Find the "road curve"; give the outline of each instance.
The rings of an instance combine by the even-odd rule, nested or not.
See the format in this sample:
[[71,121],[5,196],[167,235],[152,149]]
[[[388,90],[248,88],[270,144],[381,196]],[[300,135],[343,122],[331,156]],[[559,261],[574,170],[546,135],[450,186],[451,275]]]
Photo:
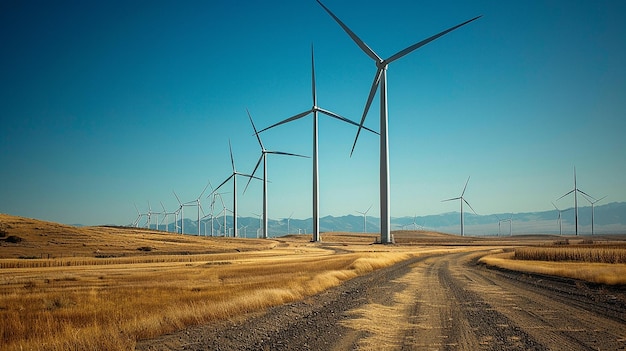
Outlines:
[[576,281],[526,275],[489,269],[476,263],[477,252],[458,252],[448,254],[418,257],[349,281],[339,286],[300,302],[277,307],[245,319],[192,328],[157,339],[139,343],[137,349],[144,350],[420,350],[626,350],[626,292],[622,289],[587,284]]

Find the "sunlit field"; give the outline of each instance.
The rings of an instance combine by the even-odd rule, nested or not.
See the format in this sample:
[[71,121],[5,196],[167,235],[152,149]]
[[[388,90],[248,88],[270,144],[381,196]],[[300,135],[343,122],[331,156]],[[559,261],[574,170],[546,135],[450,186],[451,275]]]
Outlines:
[[[76,250],[64,252],[50,250],[56,258],[41,258],[32,252],[46,249],[47,243],[36,239],[42,235],[28,233],[27,223],[13,223],[20,230],[12,231],[10,235],[21,235],[22,241],[15,248],[3,243],[1,255],[8,258],[0,259],[0,333],[3,350],[64,350],[73,349],[132,350],[137,340],[153,337],[189,326],[258,311],[267,307],[301,299],[359,275],[406,259],[409,254],[400,252],[378,252],[372,248],[368,238],[357,240],[350,245],[371,247],[358,252],[343,251],[316,246],[298,237],[282,241],[216,238],[188,238],[179,235],[147,232],[124,234],[122,229],[100,228],[77,229],[63,226],[44,229],[49,240],[55,228],[63,232],[66,239],[54,237],[58,245],[72,245]],[[158,238],[157,242],[170,242],[175,239],[189,251],[206,253],[179,254],[179,247],[167,252],[166,248],[152,249],[148,255],[144,250],[129,251],[127,245],[143,247],[149,236]],[[98,238],[100,245],[109,249],[105,258],[90,248],[94,236]],[[14,251],[20,251],[23,258],[14,258]],[[38,228],[46,227],[39,222]]]
[[626,245],[621,241],[611,243],[603,242],[593,244],[592,240],[587,239],[570,243],[568,239],[555,242],[551,245],[518,247],[510,251],[481,258],[481,262],[491,265],[513,270],[558,276],[583,280],[596,283],[615,285],[626,284]]
[[[268,307],[303,299],[362,274],[394,264],[413,256],[471,250],[490,252],[498,248],[510,251],[482,259],[520,265],[514,269],[531,270],[546,264],[575,264],[582,265],[548,273],[562,275],[572,270],[581,271],[581,267],[604,265],[602,269],[610,275],[626,277],[626,263],[563,263],[512,259],[523,241],[460,237],[424,231],[405,231],[393,232],[397,245],[375,245],[378,235],[350,233],[322,233],[322,243],[310,243],[311,235],[296,235],[269,240],[201,237],[127,228],[93,227],[79,228],[0,214],[0,337],[2,350],[132,350],[138,340],[155,337],[191,326],[261,312]],[[535,244],[542,240],[535,238],[526,242]]]

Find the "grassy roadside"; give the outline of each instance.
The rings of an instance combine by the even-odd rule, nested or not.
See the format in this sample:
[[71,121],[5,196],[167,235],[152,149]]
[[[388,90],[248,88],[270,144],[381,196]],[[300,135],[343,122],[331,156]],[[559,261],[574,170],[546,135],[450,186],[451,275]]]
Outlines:
[[75,266],[65,267],[0,269],[0,338],[3,342],[2,350],[84,350],[132,350],[137,340],[156,336],[189,326],[250,312],[300,299],[341,283],[346,280],[379,268],[385,267],[408,258],[408,254],[371,252],[338,254],[318,249],[275,249],[269,254],[265,251],[243,253],[228,260],[218,254],[215,260],[207,259],[207,255],[200,255],[185,262],[169,262]]
[[543,274],[576,279],[582,280],[594,283],[613,285],[619,285],[626,284],[626,264],[618,263],[602,263],[578,261],[558,261],[536,260],[527,260],[515,259],[515,252],[502,252],[483,256],[478,262],[493,266],[523,272]]

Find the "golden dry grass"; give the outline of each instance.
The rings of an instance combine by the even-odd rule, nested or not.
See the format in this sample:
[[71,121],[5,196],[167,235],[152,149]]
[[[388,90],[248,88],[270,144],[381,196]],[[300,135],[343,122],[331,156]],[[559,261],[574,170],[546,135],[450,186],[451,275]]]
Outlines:
[[[283,241],[217,238],[205,238],[119,228],[77,228],[16,217],[2,216],[3,229],[24,239],[19,244],[2,243],[2,256],[8,258],[0,259],[0,336],[3,350],[132,350],[137,340],[156,336],[189,326],[262,310],[267,307],[304,298],[359,275],[406,259],[409,254],[361,250],[357,252],[343,250],[341,254],[304,240]],[[64,250],[51,251],[55,259],[15,259],[47,248],[52,240],[72,250],[71,258]],[[119,257],[97,258],[93,249],[99,245]],[[135,249],[147,243],[156,247],[149,254]],[[180,251],[198,253],[180,255]],[[367,247],[369,243],[355,244]]]
[[603,245],[601,246],[570,246],[548,247],[531,247],[515,248],[514,258],[520,260],[558,261],[590,262],[591,263],[626,263],[626,246],[613,246]]
[[[347,233],[322,233],[322,243],[310,243],[310,234],[269,240],[195,237],[133,228],[88,227],[81,228],[0,214],[0,338],[2,350],[132,350],[137,340],[153,337],[189,326],[261,311],[268,307],[304,298],[359,275],[393,264],[414,255],[470,248],[477,245],[484,249],[490,245],[502,247],[521,244],[514,241],[481,240],[420,231],[393,232],[399,245],[373,245],[378,236],[371,234]],[[22,242],[12,243],[5,239],[11,235],[21,238]],[[613,272],[608,275],[626,277],[625,273]],[[567,274],[554,270],[544,274]],[[582,271],[580,266],[564,269]],[[527,269],[534,264],[527,264],[519,269]]]
[[493,266],[517,271],[557,276],[582,280],[600,284],[617,285],[626,284],[626,264],[593,263],[585,262],[556,262],[552,261],[520,260],[514,258],[515,252],[506,252],[497,254],[488,255],[481,258],[480,262]]

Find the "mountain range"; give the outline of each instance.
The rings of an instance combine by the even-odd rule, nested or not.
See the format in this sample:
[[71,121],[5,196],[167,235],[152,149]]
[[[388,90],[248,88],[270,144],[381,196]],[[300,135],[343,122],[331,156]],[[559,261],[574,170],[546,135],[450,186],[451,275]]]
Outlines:
[[[542,234],[559,234],[558,210],[517,213],[501,213],[485,215],[464,212],[465,234],[473,236],[491,235]],[[392,230],[424,229],[454,234],[460,233],[460,212],[450,212],[441,214],[411,217],[391,217]],[[594,234],[619,234],[626,233],[626,202],[615,202],[594,207]],[[320,232],[364,232],[364,216],[350,214],[342,216],[326,216],[320,218]],[[268,222],[270,237],[302,233],[311,233],[311,218],[305,219],[290,218],[277,220],[271,219]],[[239,217],[239,237],[256,238],[261,224],[258,217]],[[223,236],[224,217],[216,217],[213,222],[213,232],[211,232],[211,220],[202,220],[200,234],[205,235]],[[591,225],[592,207],[579,207],[579,234],[584,235],[591,234]],[[561,220],[562,234],[575,234],[574,208],[561,210]],[[380,229],[380,218],[367,215],[366,232],[377,233]],[[184,224],[185,234],[198,234],[197,221],[185,217]],[[226,216],[226,223],[230,237],[232,234],[232,217]],[[173,221],[167,225],[167,231],[174,232],[176,227]],[[165,230],[164,224],[157,229]],[[155,223],[150,227],[156,229]]]

